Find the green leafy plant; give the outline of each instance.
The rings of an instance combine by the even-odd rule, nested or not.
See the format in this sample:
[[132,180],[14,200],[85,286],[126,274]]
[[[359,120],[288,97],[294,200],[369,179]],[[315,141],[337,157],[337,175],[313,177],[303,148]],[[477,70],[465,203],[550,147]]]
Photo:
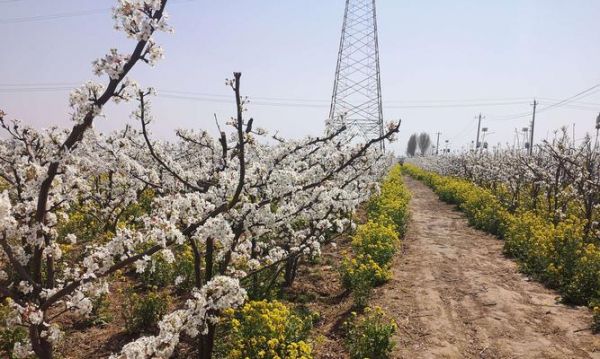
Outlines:
[[592,310],[593,312],[593,318],[592,331],[595,333],[599,333],[600,331],[600,303],[596,303],[599,305],[594,306]]
[[345,324],[346,334],[345,343],[350,353],[351,359],[362,359],[366,358],[375,359],[383,359],[388,358],[394,346],[392,337],[398,327],[393,320],[386,319],[385,314],[382,309],[378,307],[365,309],[364,315],[360,316],[353,312],[350,318]]
[[89,324],[94,325],[102,325],[112,321],[113,317],[109,307],[110,303],[107,294],[103,294],[94,298],[92,304],[92,310],[87,320]]
[[150,331],[156,328],[156,325],[167,311],[169,303],[169,298],[167,294],[158,292],[153,292],[143,295],[135,293],[131,290],[127,290],[123,306],[123,316],[125,320],[125,328],[130,333],[137,333]]

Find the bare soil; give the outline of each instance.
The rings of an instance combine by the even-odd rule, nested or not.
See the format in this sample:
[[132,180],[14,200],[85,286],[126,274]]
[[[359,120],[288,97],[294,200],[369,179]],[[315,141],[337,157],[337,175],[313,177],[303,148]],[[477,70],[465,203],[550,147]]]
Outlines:
[[403,255],[397,257],[393,269],[393,279],[375,292],[373,304],[380,305],[399,325],[395,339],[397,344],[392,357],[399,358],[600,358],[600,337],[590,333],[591,313],[587,308],[567,306],[559,303],[559,295],[519,273],[516,263],[502,256],[502,241],[470,227],[463,215],[453,207],[440,201],[430,189],[416,180],[404,178],[413,195],[410,207],[412,216],[403,249]]
[[306,305],[312,312],[319,313],[320,319],[316,322],[311,334],[311,338],[314,345],[314,359],[347,359],[349,356],[344,346],[343,340],[344,336],[343,325],[350,315],[353,309],[353,302],[351,294],[343,288],[339,271],[341,261],[345,252],[350,252],[350,240],[348,236],[343,236],[336,241],[337,246],[328,245],[323,248],[320,263],[313,265],[304,265],[300,267],[298,276],[292,288],[288,290],[287,296],[293,303]]

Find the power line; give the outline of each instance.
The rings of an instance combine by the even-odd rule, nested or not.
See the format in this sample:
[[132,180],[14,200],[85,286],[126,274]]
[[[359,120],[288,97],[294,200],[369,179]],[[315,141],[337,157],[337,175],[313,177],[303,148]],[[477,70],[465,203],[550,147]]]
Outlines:
[[586,111],[588,111],[596,113],[598,112],[600,105],[600,104],[598,104],[592,107],[588,105],[581,106],[579,105],[571,104],[567,104],[562,106],[563,107],[571,109]]
[[[385,101],[389,104],[394,103],[402,107],[411,106],[419,107],[424,106],[480,106],[491,105],[489,106],[520,104],[528,102],[529,98],[521,97],[523,98],[508,98],[492,99],[488,98],[484,99],[443,99],[421,100],[397,100]],[[49,83],[0,83],[0,91],[11,92],[9,91],[34,90],[40,89],[47,90],[54,90],[61,91],[79,86],[82,83],[74,82],[51,82]],[[304,102],[329,103],[329,100],[319,99],[288,98],[266,97],[252,97],[256,99],[267,100],[282,100]],[[175,94],[201,96],[230,97],[230,95],[218,95],[209,93],[175,90],[160,91],[167,92]]]
[[[112,11],[112,8],[97,8],[99,9],[77,10],[79,11],[64,12],[52,14],[37,15],[33,16],[19,17],[0,19],[0,25],[11,24],[25,23],[45,21],[54,20],[77,17],[94,15],[99,14],[104,14],[108,12]],[[177,1],[172,1],[172,5],[191,2],[192,2],[197,0],[181,0]],[[5,1],[0,1],[2,3],[17,2],[17,0],[7,0]]]
[[[406,104],[421,104],[437,106],[445,106],[446,102],[449,106],[458,105],[462,106],[471,105],[475,106],[484,105],[508,105],[529,103],[530,97],[514,97],[510,98],[502,98],[448,99],[393,100],[387,101],[385,103]],[[81,85],[81,82],[40,82],[36,83],[0,83],[0,90],[9,91],[13,89],[21,90],[36,89],[38,88],[62,90],[75,87]],[[206,92],[200,92],[176,90],[165,90],[167,92],[185,95],[228,97],[231,95],[204,93]],[[329,100],[317,99],[293,98],[263,97],[259,97],[259,99],[272,100],[286,100],[304,102],[324,102],[329,103]],[[570,103],[585,106],[600,106],[600,103],[595,103],[579,101],[570,101]],[[541,97],[536,98],[546,100],[554,103],[564,101],[564,99],[560,99]]]
[[[470,107],[501,106],[522,104],[522,101],[516,102],[459,103],[447,104],[437,104],[430,100],[420,100],[418,101],[389,101],[385,104],[400,103],[407,103],[406,105],[386,105],[387,108],[396,108],[400,109],[415,108],[451,108]],[[32,83],[33,84],[0,84],[0,93],[6,94],[17,93],[40,92],[69,91],[77,84],[75,83],[58,83],[49,85]],[[165,90],[158,92],[171,98],[204,101],[212,100],[206,97],[213,97],[229,99],[231,95],[227,95],[193,92],[169,90]],[[268,101],[276,101],[293,102],[278,104],[287,106],[296,105],[312,107],[320,107],[328,102],[325,100],[294,98],[261,97],[252,97],[251,100]],[[430,103],[427,105],[409,105],[408,103]]]
[[559,107],[562,105],[572,102],[576,99],[578,98],[582,98],[587,97],[596,93],[600,90],[599,87],[600,89],[600,84],[597,84],[575,95],[563,100],[558,102],[559,103],[552,104],[541,109],[537,111],[539,112],[544,111],[552,108]]
[[[158,98],[159,97],[175,99],[195,101],[201,102],[220,103],[234,103],[234,99],[199,97],[172,94],[162,91],[157,94]],[[263,106],[284,107],[293,107],[316,108],[326,108],[329,106],[326,104],[319,104],[297,103],[282,102],[260,101],[255,101],[249,100],[251,105]]]
[[[549,105],[537,110],[538,113],[551,109],[564,106],[570,103],[572,103],[577,99],[588,97],[600,91],[600,83],[591,87],[579,92],[574,95]],[[532,116],[533,112],[529,111],[530,112],[521,113],[505,116],[489,119],[492,121],[508,121]]]
[[[587,107],[574,105],[577,99],[588,97],[600,91],[600,83],[599,83],[565,99],[559,100],[541,109],[536,109],[538,103],[535,100],[533,111],[514,115],[503,118],[490,119],[493,121],[505,121],[527,117],[532,116],[542,111],[554,109],[555,108],[564,107],[587,110],[592,110],[591,108]],[[466,131],[461,131],[460,133],[453,137],[453,139],[462,135]],[[584,103],[589,106],[600,106],[600,104]],[[533,128],[533,121],[535,121],[535,117],[533,117],[532,126]],[[597,109],[592,109],[596,112]],[[533,139],[532,134],[530,139]]]
[[[327,103],[323,100],[291,98],[261,97],[250,97],[251,102],[255,104],[280,106],[287,107],[328,107]],[[180,91],[173,91],[163,90],[158,93],[160,97],[203,102],[223,102],[228,103],[233,101],[230,95],[226,95],[203,93],[199,93]],[[407,105],[386,105],[385,108],[404,109],[423,109],[446,108],[482,107],[491,106],[504,106],[509,105],[520,104],[523,102],[510,102],[508,103],[476,103],[454,104]],[[74,87],[68,86],[32,86],[30,87],[16,87],[0,88],[0,94],[14,94],[40,92],[52,92],[69,91]]]
[[23,87],[23,88],[39,86],[45,86],[49,87],[56,86],[77,86],[81,83],[73,82],[56,82],[52,83],[53,82],[49,83],[0,83],[0,87]]
[[453,108],[476,107],[485,107],[500,106],[504,106],[517,105],[527,103],[523,101],[517,102],[509,102],[495,103],[491,102],[485,103],[475,103],[453,104],[441,104],[419,105],[407,105],[385,106],[388,108]]
[[473,120],[469,122],[466,127],[465,127],[459,132],[455,135],[450,138],[449,137],[449,141],[454,141],[456,138],[461,137],[468,132],[470,132],[476,125],[477,123],[478,122]]
[[[472,102],[476,99],[436,100],[395,100],[385,102],[385,107],[393,109],[432,109],[509,106],[529,103],[529,101],[509,101],[505,99],[488,99],[484,102]],[[73,82],[57,82],[55,83],[0,83],[0,94],[19,94],[41,92],[67,92],[80,84]],[[320,108],[328,106],[328,100],[297,98],[271,97],[258,96],[250,97],[251,103],[264,106]],[[231,95],[176,90],[161,90],[158,97],[203,102],[228,103],[233,102]],[[575,101],[565,102],[576,97],[576,95],[568,99],[558,100],[545,108],[558,107],[566,107],[580,110],[597,111],[600,104],[586,102],[581,104]],[[505,119],[499,118],[491,119],[497,121],[504,121],[531,116],[531,112],[525,112]]]
[[34,22],[76,17],[105,13],[111,10],[111,8],[104,8],[100,9],[95,9],[67,12],[53,14],[41,15],[25,17],[18,17],[12,18],[0,19],[0,24],[12,24]]
[[[600,104],[596,103],[581,101],[572,101],[571,104],[576,104],[586,106],[600,106]],[[537,97],[537,98],[539,99],[552,102],[556,102],[563,101],[560,99],[553,98]]]

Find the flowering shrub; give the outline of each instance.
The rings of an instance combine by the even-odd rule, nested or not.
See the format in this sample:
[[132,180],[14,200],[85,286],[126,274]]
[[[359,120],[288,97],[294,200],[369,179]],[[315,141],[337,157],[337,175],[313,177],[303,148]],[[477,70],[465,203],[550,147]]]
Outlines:
[[257,358],[274,359],[278,358],[301,359],[312,359],[312,345],[306,342],[306,337],[312,325],[312,318],[303,318],[293,312],[280,301],[250,301],[237,311],[229,311],[230,318],[232,348],[227,357],[232,359]]
[[350,353],[352,359],[375,358],[380,359],[388,358],[394,346],[392,337],[397,329],[396,323],[392,320],[386,320],[384,311],[379,307],[365,309],[364,315],[360,316],[353,312],[350,319],[345,323],[346,335],[345,343]]
[[387,267],[391,262],[399,244],[399,237],[393,227],[388,226],[369,220],[366,224],[360,225],[352,238],[352,247],[358,258],[363,258],[367,259],[366,261],[372,260],[381,267]]
[[595,303],[600,300],[600,249],[596,246],[592,244],[582,245],[579,243],[569,258],[572,262],[570,273],[565,273],[563,282],[561,282],[561,288],[567,301],[578,304],[588,304],[593,307]]
[[344,258],[341,265],[341,269],[342,283],[346,288],[351,290],[354,297],[355,305],[359,307],[364,307],[369,299],[372,288],[388,281],[391,277],[391,273],[387,265],[382,267],[368,255],[359,255],[352,259]]
[[542,273],[547,269],[551,269],[549,260],[550,240],[554,233],[554,226],[533,213],[529,212],[519,212],[508,221],[504,235],[505,240],[504,247],[504,252],[509,255],[519,260],[522,270],[528,274]]
[[369,202],[367,207],[369,218],[374,221],[385,222],[390,220],[401,237],[404,234],[409,216],[408,211],[408,203],[410,199],[410,194],[403,184],[401,167],[397,165],[392,168],[384,180],[381,186],[381,191],[379,195],[373,196]]
[[399,236],[404,233],[408,215],[408,203],[410,196],[403,183],[401,170],[399,166],[394,166],[384,180],[381,186],[381,193],[370,200],[368,204],[368,210],[369,222],[359,225],[352,239],[353,257],[344,257],[340,269],[343,285],[351,290],[357,307],[366,307],[372,287],[383,284],[391,278],[390,266],[393,258],[400,244]]

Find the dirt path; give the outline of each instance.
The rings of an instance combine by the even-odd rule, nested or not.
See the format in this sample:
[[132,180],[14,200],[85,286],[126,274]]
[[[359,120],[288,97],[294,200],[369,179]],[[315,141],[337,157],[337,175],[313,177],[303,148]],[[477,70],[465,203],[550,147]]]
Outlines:
[[412,218],[404,246],[404,254],[396,259],[392,282],[376,290],[374,302],[396,319],[399,327],[396,337],[397,346],[393,358],[600,358],[600,336],[593,336],[589,330],[579,330],[591,326],[591,313],[585,308],[571,308],[557,303],[557,294],[519,274],[516,264],[502,256],[502,242],[489,235],[469,227],[463,215],[451,206],[439,201],[436,195],[424,185],[410,178],[405,178],[406,183],[413,194],[411,205]]

